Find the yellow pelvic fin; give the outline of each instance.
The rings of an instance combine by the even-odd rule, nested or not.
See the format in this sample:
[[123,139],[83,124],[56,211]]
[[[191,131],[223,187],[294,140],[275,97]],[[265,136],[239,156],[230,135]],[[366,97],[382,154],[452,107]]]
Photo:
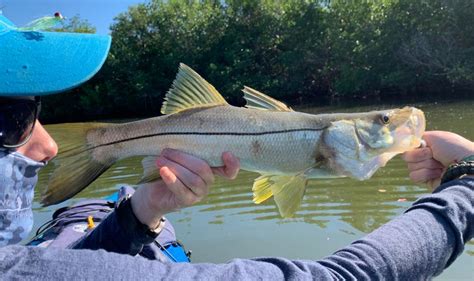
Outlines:
[[264,110],[279,111],[294,111],[285,104],[262,93],[256,90],[246,86],[245,85],[243,90],[244,96],[247,102],[246,107],[248,108]]
[[258,204],[269,198],[273,195],[281,216],[287,218],[292,217],[300,205],[307,185],[307,180],[303,173],[296,175],[285,176],[275,175],[268,175],[262,176],[256,179],[253,186],[254,197],[253,201]]
[[171,88],[166,95],[165,100],[162,106],[161,111],[162,114],[170,114],[193,108],[206,106],[229,105],[217,90],[197,73],[185,64],[181,63],[176,77]]
[[144,173],[138,184],[154,182],[161,178],[159,172],[157,165],[156,167],[156,162],[157,156],[148,156],[144,158],[143,157],[142,164],[144,172]]

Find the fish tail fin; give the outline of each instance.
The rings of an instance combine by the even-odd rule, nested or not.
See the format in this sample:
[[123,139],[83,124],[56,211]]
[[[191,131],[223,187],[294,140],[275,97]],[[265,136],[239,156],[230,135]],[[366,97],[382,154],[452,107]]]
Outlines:
[[62,148],[57,156],[53,161],[55,167],[49,179],[47,186],[42,194],[41,202],[46,206],[59,203],[72,197],[85,188],[109,168],[117,160],[112,158],[107,158],[106,153],[95,153],[99,144],[92,140],[89,136],[99,133],[103,133],[104,129],[113,125],[96,123],[91,125],[70,124],[67,126],[77,126],[74,130],[73,136],[68,136],[66,141],[65,137],[61,140],[68,142]]
[[300,205],[306,189],[307,179],[304,174],[299,174],[297,175],[264,175],[256,179],[252,189],[254,193],[253,201],[257,204],[259,204],[264,201],[273,196],[281,216],[285,218],[292,217]]

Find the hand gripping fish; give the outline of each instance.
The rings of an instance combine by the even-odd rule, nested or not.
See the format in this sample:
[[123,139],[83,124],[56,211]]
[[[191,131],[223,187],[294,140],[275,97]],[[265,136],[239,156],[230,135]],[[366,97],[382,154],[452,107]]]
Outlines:
[[228,150],[239,158],[243,170],[256,172],[261,174],[253,184],[253,201],[258,204],[273,196],[282,217],[291,217],[299,207],[309,179],[333,178],[346,176],[360,180],[369,179],[376,170],[396,155],[419,146],[425,127],[425,119],[422,111],[412,107],[362,113],[312,115],[294,111],[286,105],[251,88],[244,87],[243,92],[247,103],[246,108],[230,106],[213,86],[186,65],[181,64],[176,78],[166,96],[161,111],[163,116],[122,124],[98,124],[91,128],[84,129],[85,143],[61,151],[58,157],[59,166],[53,173],[43,197],[43,204],[53,204],[71,197],[86,187],[118,160],[133,156],[148,156],[143,161],[145,181],[158,178],[154,159],[165,148],[177,149],[206,160],[212,166],[222,166],[221,153]]

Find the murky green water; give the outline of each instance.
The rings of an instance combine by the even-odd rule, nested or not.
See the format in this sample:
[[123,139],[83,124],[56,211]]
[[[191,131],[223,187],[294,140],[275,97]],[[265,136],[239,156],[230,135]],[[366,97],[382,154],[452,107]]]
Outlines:
[[[376,173],[372,179],[363,182],[347,179],[310,181],[300,209],[293,219],[281,219],[272,200],[259,205],[252,204],[251,182],[259,175],[243,171],[235,181],[218,180],[205,201],[191,208],[186,209],[168,216],[176,229],[178,237],[192,253],[193,262],[224,262],[236,257],[279,256],[296,259],[318,259],[330,254],[390,220],[404,211],[420,196],[430,191],[426,187],[413,184],[408,178],[404,162],[398,157]],[[106,196],[115,191],[120,184],[133,184],[140,178],[142,171],[139,157],[122,161],[116,164],[89,187],[74,198],[59,205],[43,208],[36,203],[36,228],[50,218],[53,211],[58,207],[70,204],[84,198],[94,198]],[[474,101],[446,103],[415,104],[425,111],[428,129],[450,130],[474,140]],[[457,261],[438,278],[438,280],[474,280],[474,244],[472,240]],[[59,145],[67,139],[75,137],[75,133],[64,124],[46,126],[58,141]],[[385,105],[376,106],[338,109],[334,108],[309,108],[301,110],[307,112],[364,111],[392,107]],[[41,182],[45,179],[51,167],[47,167],[41,174]],[[40,199],[40,190],[45,184],[40,184],[35,198]]]

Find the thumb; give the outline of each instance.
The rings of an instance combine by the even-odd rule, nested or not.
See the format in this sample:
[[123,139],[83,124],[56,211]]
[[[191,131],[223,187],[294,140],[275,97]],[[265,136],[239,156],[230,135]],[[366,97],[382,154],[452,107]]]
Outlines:
[[463,158],[474,154],[474,143],[467,139],[457,134],[451,132],[443,131],[430,131],[424,133],[423,137],[426,142],[427,146],[430,147],[433,153],[433,158],[439,161],[445,166],[447,166],[452,163],[460,160]]

